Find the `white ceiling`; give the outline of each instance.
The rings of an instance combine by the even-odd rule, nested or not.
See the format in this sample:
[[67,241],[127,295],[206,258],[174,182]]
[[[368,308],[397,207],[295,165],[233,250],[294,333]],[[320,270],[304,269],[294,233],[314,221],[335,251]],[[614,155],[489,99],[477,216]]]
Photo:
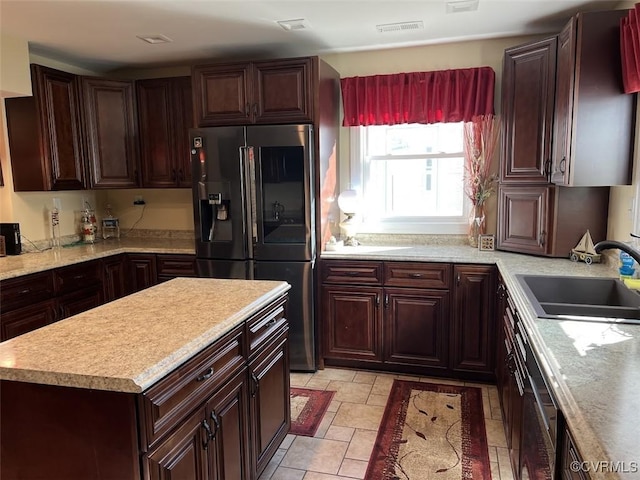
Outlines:
[[[479,0],[478,11],[446,14],[446,0],[214,0],[202,1],[136,0],[131,1],[108,0],[0,0],[0,33],[29,40],[30,52],[100,72],[125,67],[151,67],[160,65],[187,64],[200,60],[219,58],[278,57],[321,54],[333,52],[375,49],[527,34],[557,32],[576,11],[632,7],[633,2],[568,0]],[[379,34],[376,24],[423,21],[425,30]],[[299,31],[285,31],[276,21],[303,18],[310,24],[310,29]],[[173,39],[172,43],[151,45],[140,40],[135,36],[161,34]]]

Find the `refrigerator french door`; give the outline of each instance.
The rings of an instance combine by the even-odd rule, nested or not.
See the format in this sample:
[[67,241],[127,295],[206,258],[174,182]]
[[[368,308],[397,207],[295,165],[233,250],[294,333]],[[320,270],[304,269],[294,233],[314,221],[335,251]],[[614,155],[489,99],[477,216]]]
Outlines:
[[214,127],[190,130],[197,267],[199,276],[217,278],[236,278],[281,280],[289,282],[292,286],[287,314],[290,324],[290,358],[292,370],[315,371],[313,300],[313,271],[315,263],[315,209],[312,170],[312,127],[308,125],[280,125],[274,126]]

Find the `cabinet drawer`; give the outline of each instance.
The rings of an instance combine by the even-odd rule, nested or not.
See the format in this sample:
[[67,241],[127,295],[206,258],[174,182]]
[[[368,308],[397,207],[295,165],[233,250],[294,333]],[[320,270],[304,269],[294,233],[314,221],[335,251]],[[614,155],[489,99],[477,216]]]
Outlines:
[[54,290],[53,275],[51,270],[13,279],[6,280],[0,283],[0,309],[2,313],[25,306],[34,304],[38,302],[50,299],[54,294]]
[[347,283],[373,285],[382,285],[382,262],[338,261],[322,262],[322,282],[339,283]]
[[279,331],[286,327],[287,321],[285,314],[285,298],[277,303],[275,307],[271,307],[268,311],[261,312],[247,322],[248,327],[249,357],[253,354],[277,335]]
[[157,255],[157,272],[158,276],[167,276],[192,277],[196,276],[195,265],[195,256],[185,255]]
[[57,294],[63,294],[75,291],[93,285],[97,285],[102,283],[102,270],[98,261],[90,261],[54,270],[54,281]]
[[404,286],[418,288],[436,288],[449,289],[451,280],[451,265],[442,263],[419,263],[397,262],[385,262],[384,269],[385,286]]
[[244,325],[240,325],[160,381],[141,395],[141,430],[146,433],[146,440],[142,441],[142,448],[151,447],[163,436],[180,423],[182,419],[209,396],[239,369],[245,364],[246,359],[244,329]]

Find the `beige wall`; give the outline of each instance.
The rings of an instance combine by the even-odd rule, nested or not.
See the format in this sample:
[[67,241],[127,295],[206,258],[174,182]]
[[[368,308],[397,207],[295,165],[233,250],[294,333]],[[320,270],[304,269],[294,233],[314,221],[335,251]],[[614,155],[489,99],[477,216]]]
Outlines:
[[0,34],[0,93],[2,98],[31,95],[31,88],[29,67],[28,44],[26,40]]

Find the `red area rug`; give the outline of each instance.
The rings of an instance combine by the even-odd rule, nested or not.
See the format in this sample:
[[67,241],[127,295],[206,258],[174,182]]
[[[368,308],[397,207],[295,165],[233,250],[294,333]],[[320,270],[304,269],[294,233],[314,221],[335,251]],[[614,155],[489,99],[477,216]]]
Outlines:
[[290,433],[295,435],[310,436],[314,436],[324,415],[328,408],[335,393],[334,391],[327,391],[299,388],[290,387],[291,413],[291,428]]
[[395,380],[386,407],[365,478],[369,480],[423,480],[428,479],[459,480],[464,479],[491,480],[490,465],[483,412],[481,388],[465,387]]

